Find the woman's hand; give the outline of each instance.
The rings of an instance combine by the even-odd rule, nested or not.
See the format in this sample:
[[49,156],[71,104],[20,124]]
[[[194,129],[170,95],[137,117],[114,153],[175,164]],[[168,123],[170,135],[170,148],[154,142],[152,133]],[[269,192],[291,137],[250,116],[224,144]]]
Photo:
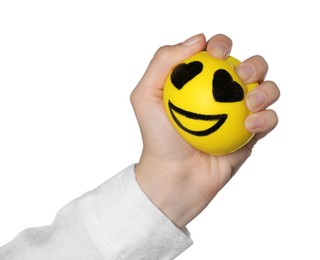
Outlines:
[[221,34],[214,36],[207,42],[203,33],[192,37],[182,43],[171,46],[163,46],[157,50],[144,75],[131,95],[131,100],[141,131],[143,142],[143,149],[140,160],[135,169],[137,180],[142,189],[158,208],[178,227],[182,228],[194,218],[205,208],[218,192],[231,178],[250,155],[253,147],[260,139],[264,137],[277,125],[278,119],[275,111],[266,109],[279,98],[280,93],[278,88],[274,82],[264,80],[269,66],[261,56],[254,56],[241,63],[236,69],[240,78],[247,84],[259,82],[258,86],[246,96],[246,103],[252,114],[247,117],[245,124],[247,130],[255,134],[251,141],[239,150],[230,154],[219,156],[214,156],[200,152],[184,141],[173,127],[165,113],[162,96],[165,79],[174,67],[183,60],[203,50],[217,58],[226,59],[231,51],[232,41],[227,37]]

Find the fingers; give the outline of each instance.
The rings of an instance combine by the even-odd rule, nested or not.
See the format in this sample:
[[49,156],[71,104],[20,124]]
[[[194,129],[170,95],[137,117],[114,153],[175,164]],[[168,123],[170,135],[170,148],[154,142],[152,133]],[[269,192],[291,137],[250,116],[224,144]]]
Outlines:
[[[263,57],[257,55],[248,59],[243,62],[238,66],[236,68],[237,73],[244,83],[248,84],[256,82],[262,82],[267,74],[268,69],[268,65]],[[207,50],[209,54],[217,58],[224,59],[228,57],[231,51],[232,47],[232,40],[224,34],[219,34],[214,36],[208,41],[207,46]]]
[[[256,82],[262,82],[267,74],[268,69],[268,65],[262,56],[256,55],[244,61],[238,66],[236,68],[237,73],[244,83],[248,84]],[[209,54],[217,58],[224,59],[228,57],[231,51],[232,47],[232,40],[224,34],[219,34],[214,36],[208,41],[207,46],[207,50]]]
[[265,109],[274,103],[278,100],[280,96],[280,92],[278,87],[274,82],[270,81],[264,81],[250,92],[246,95],[246,102],[248,109],[252,112],[257,112]]
[[232,40],[228,37],[227,36],[222,34],[218,34],[209,39],[207,46],[207,52],[215,58],[224,59],[228,57],[231,51],[232,47]]
[[266,61],[265,61],[263,57],[256,55],[244,61],[236,67],[236,70],[238,75],[245,84],[248,84],[256,82],[262,82],[264,79],[268,71],[268,65]]
[[252,133],[267,133],[269,132],[277,126],[278,120],[277,114],[272,110],[265,110],[257,113],[252,114],[247,117],[245,122],[245,126],[248,131]]
[[246,118],[245,125],[248,131],[254,133],[265,133],[265,134],[269,132],[277,126],[278,120],[277,114],[272,110],[263,110],[265,109],[274,103],[278,100],[280,96],[280,92],[278,86],[274,82],[270,81],[265,81],[258,86],[246,95],[246,102],[249,109],[253,113]]

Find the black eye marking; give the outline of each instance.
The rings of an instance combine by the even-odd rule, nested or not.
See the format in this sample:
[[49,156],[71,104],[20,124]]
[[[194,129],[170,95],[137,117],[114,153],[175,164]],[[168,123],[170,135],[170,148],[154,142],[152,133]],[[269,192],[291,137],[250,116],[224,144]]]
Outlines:
[[183,63],[178,65],[172,72],[171,75],[171,81],[175,87],[179,90],[182,89],[185,84],[191,80],[196,76],[201,73],[203,69],[203,65],[201,62],[197,61],[193,61],[188,64]]
[[213,82],[212,80],[213,89],[213,93],[214,99],[218,102],[235,102],[242,101],[244,97],[244,92],[242,88],[237,82],[233,81],[232,77],[227,71],[223,69],[219,69],[214,73]]

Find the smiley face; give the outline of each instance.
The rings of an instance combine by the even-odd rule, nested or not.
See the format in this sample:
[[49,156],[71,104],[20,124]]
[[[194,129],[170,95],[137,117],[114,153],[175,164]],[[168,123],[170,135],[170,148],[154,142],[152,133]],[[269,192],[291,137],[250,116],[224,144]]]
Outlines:
[[246,130],[244,126],[245,119],[249,113],[244,100],[245,95],[254,88],[257,84],[245,85],[236,74],[235,68],[240,62],[231,56],[225,60],[216,59],[212,57],[206,52],[201,52],[180,63],[172,70],[165,83],[163,94],[163,99],[166,112],[172,124],[181,136],[190,144],[199,150],[207,153],[216,155],[230,153],[240,148],[244,145],[254,136]]

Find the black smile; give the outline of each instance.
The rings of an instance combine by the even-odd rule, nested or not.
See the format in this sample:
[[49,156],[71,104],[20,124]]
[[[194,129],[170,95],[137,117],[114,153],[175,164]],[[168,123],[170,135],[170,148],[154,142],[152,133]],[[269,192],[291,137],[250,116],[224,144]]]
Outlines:
[[[227,114],[218,114],[214,115],[200,114],[184,110],[178,107],[171,103],[169,99],[168,105],[171,115],[176,124],[183,130],[193,135],[200,136],[206,136],[216,131],[223,125],[227,118]],[[217,121],[213,126],[209,128],[204,130],[198,131],[191,130],[187,128],[179,121],[174,112],[191,119],[209,121]]]

